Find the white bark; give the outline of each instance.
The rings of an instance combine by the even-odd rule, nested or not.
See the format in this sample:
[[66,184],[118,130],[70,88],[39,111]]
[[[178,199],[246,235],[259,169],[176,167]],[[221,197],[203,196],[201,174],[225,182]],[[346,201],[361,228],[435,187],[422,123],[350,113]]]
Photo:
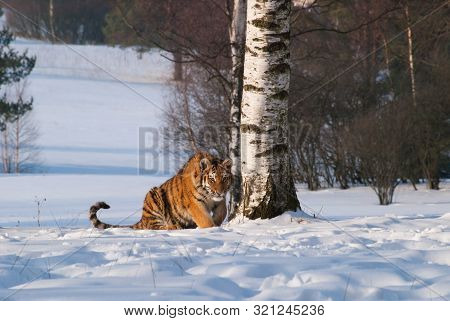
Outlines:
[[21,130],[20,132],[21,126],[21,120],[19,117],[16,122],[15,126],[14,141],[15,145],[14,147],[15,151],[14,156],[15,169],[14,170],[16,174],[20,173],[20,155],[21,139],[20,141],[21,135]]
[[287,121],[290,74],[290,38],[289,21],[291,0],[248,0],[247,15],[246,49],[245,56],[243,97],[241,117],[241,154],[242,196],[239,208],[239,213],[249,218],[268,218],[277,216],[288,210],[296,210],[299,206],[290,170],[288,139],[288,125]]
[[416,99],[416,93],[415,76],[414,67],[413,46],[413,40],[411,27],[410,23],[409,10],[407,3],[404,8],[407,22],[407,27],[408,49],[408,59],[410,76],[411,86],[411,90],[414,108],[415,107],[417,106]]
[[1,145],[2,149],[2,157],[3,173],[10,173],[10,161],[11,161],[9,149],[9,133],[8,135],[9,128],[7,124],[6,127],[1,133],[2,135]]
[[242,97],[244,63],[246,20],[247,0],[234,0],[233,3],[232,19],[229,32],[230,36],[231,51],[232,57],[232,82],[233,86],[230,113],[230,133],[229,156],[232,161],[232,166],[233,184],[230,193],[230,210],[231,216],[233,216],[240,198],[241,192],[240,155],[240,120]]
[[55,36],[54,23],[54,5],[53,0],[49,0],[49,19],[50,31],[51,35],[50,39],[51,43],[56,42]]

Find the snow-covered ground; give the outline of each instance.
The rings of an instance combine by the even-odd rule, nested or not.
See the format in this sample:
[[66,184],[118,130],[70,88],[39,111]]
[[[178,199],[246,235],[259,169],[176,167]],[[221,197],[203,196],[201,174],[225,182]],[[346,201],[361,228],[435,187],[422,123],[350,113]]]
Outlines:
[[[38,207],[36,201],[46,199],[40,206],[40,222],[46,227],[68,226],[77,227],[88,227],[89,223],[86,217],[86,211],[92,203],[102,200],[111,205],[111,209],[104,214],[110,222],[116,223],[132,212],[138,211],[124,222],[128,224],[137,221],[140,217],[143,199],[148,190],[154,186],[158,186],[169,177],[163,176],[91,174],[86,175],[72,174],[32,174],[28,175],[0,176],[0,184],[2,188],[0,195],[0,226],[7,227],[37,227],[37,215]],[[414,191],[408,184],[398,187],[395,196],[395,203],[389,206],[380,206],[373,191],[367,187],[357,187],[344,191],[336,189],[329,189],[315,192],[311,192],[301,187],[298,188],[298,195],[304,210],[310,213],[318,213],[325,218],[336,219],[344,219],[371,216],[419,216],[434,217],[450,212],[450,182],[442,184],[441,190],[437,191],[427,190],[424,185],[419,185],[419,191]]]
[[[419,191],[413,191],[410,186],[400,186],[396,192],[395,203],[389,206],[379,206],[375,195],[369,188],[359,187],[344,191],[333,189],[311,192],[299,187],[298,194],[306,212],[320,212],[319,220],[301,221],[295,213],[274,219],[231,224],[213,229],[173,231],[135,231],[126,229],[92,230],[87,219],[87,210],[92,203],[99,200],[107,201],[113,208],[99,214],[106,222],[127,224],[139,220],[143,197],[148,189],[163,182],[168,176],[167,170],[159,170],[159,175],[148,176],[138,175],[139,127],[160,127],[165,95],[169,95],[168,84],[154,79],[137,79],[124,83],[80,73],[83,62],[70,56],[75,52],[59,47],[20,41],[16,44],[38,55],[38,67],[29,80],[29,92],[35,100],[34,117],[41,133],[37,143],[41,146],[42,173],[0,176],[0,299],[17,300],[153,300],[240,299],[263,300],[432,300],[450,297],[450,182],[444,183],[440,191],[430,191],[421,186]],[[132,62],[130,69],[139,76],[138,70],[151,70],[162,79],[171,72],[170,65],[133,60],[133,52],[111,52],[120,49],[101,47],[81,47],[82,51],[106,67],[113,69],[121,54]],[[117,71],[126,70],[127,63],[117,62]],[[37,227],[38,201],[41,226]],[[52,64],[51,68],[40,68],[46,64]]]
[[[36,67],[27,81],[27,94],[34,98],[33,118],[40,131],[38,143],[41,151],[41,166],[36,171],[54,174],[138,174],[139,128],[147,129],[152,133],[159,129],[164,108],[164,97],[169,94],[168,83],[172,74],[172,67],[170,62],[162,57],[158,51],[143,54],[141,59],[134,50],[100,46],[52,45],[34,41],[19,39],[14,44],[15,49],[37,56]],[[162,138],[158,135],[155,147],[161,143]],[[111,78],[108,74],[114,74],[115,78]],[[146,147],[153,148],[148,143]]]
[[0,229],[1,254],[0,259],[0,298],[11,300],[248,300],[438,300],[450,297],[450,228],[450,214],[427,217],[411,217],[385,216],[303,224],[293,215],[286,214],[281,217],[268,221],[256,221],[202,230],[162,231],[137,231],[126,229],[94,230],[90,228],[18,228]]
[[[21,51],[27,50],[30,55],[37,56],[36,65],[34,71],[42,75],[52,75],[67,76],[101,80],[119,80],[123,81],[149,83],[154,82],[159,83],[168,81],[172,79],[171,65],[170,61],[161,56],[160,52],[156,49],[146,53],[137,53],[133,48],[127,48],[111,47],[96,45],[55,45],[37,41],[32,41],[21,39],[17,39],[13,46],[16,50]],[[167,52],[165,55],[170,56]]]
[[[53,76],[34,74],[29,78],[29,92],[34,98],[34,117],[40,131],[39,144],[41,152],[43,166],[41,170],[48,173],[83,174],[136,174],[138,167],[139,128],[159,128],[164,104],[163,98],[167,91],[167,85],[154,83],[148,84],[127,83],[125,87],[122,83],[105,80],[91,80],[68,77]],[[127,86],[133,88],[136,92],[130,90]]]

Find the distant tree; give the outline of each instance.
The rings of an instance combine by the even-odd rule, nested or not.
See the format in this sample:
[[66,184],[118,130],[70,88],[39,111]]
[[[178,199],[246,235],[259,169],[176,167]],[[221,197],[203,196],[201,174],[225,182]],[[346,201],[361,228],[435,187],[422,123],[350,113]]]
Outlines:
[[[35,132],[30,123],[25,116],[32,108],[33,99],[31,97],[28,101],[24,98],[23,85],[23,81],[30,73],[34,67],[36,58],[28,56],[26,52],[21,54],[9,47],[14,38],[11,32],[5,27],[0,33],[0,92],[2,92],[0,99],[0,131],[1,137],[0,141],[1,151],[2,168],[3,172],[19,172],[24,168],[24,164],[32,152],[28,153],[21,153],[22,148],[28,148],[27,144],[36,137]],[[15,92],[11,95],[11,88],[16,88]]]
[[202,0],[197,1],[171,0],[167,1],[151,0],[114,0],[112,9],[108,14],[104,31],[108,43],[129,46],[137,46],[142,52],[157,47],[173,54],[171,59],[175,62],[174,79],[181,80],[183,63],[197,63],[202,65],[212,76],[225,78],[220,71],[225,63],[229,63],[229,40],[226,36],[229,22],[226,12],[225,0],[216,1]]
[[410,137],[413,124],[407,112],[401,110],[399,105],[395,104],[390,104],[383,107],[379,110],[370,112],[363,116],[356,118],[345,140],[348,150],[357,157],[362,180],[375,191],[379,199],[379,205],[388,205],[392,203],[395,189],[400,182],[403,164],[408,157],[407,150],[408,145],[404,144]]
[[[14,33],[18,36],[26,38],[39,39],[54,42],[61,40],[67,43],[76,44],[104,43],[104,38],[102,30],[105,23],[105,16],[110,9],[110,1],[99,0],[8,0],[6,2],[6,19],[8,24]],[[9,5],[16,10],[8,8]]]
[[[447,55],[442,55],[442,51],[432,53],[433,59],[427,60],[430,65],[427,72],[428,76],[422,73],[418,75],[418,79],[417,104],[415,108],[410,109],[411,115],[414,119],[414,133],[410,138],[415,147],[413,151],[418,160],[422,170],[423,176],[427,181],[427,185],[429,189],[439,190],[440,182],[441,177],[448,177],[450,166],[450,93],[447,88],[450,81],[450,57]],[[434,51],[430,47],[429,51]]]
[[[339,184],[340,188],[348,188],[354,183],[367,183],[367,179],[363,179],[360,166],[361,161],[354,151],[348,149],[348,134],[357,121],[378,113],[387,106],[392,106],[413,124],[408,137],[401,142],[406,156],[397,178],[408,179],[412,182],[417,182],[422,178],[427,180],[429,188],[438,189],[440,178],[448,174],[448,152],[450,108],[448,91],[442,87],[448,85],[449,65],[449,55],[448,2],[444,0],[422,1],[415,0],[401,1],[386,0],[372,1],[338,1],[318,0],[311,3],[318,9],[297,9],[293,21],[292,83],[290,117],[291,122],[307,121],[311,126],[311,132],[301,144],[292,144],[296,177],[311,189]],[[372,142],[371,137],[367,135],[363,138],[368,147]],[[371,134],[379,136],[380,127]],[[297,141],[296,137],[291,137],[291,141]]]
[[21,54],[10,47],[11,42],[13,41],[14,37],[7,27],[0,31],[0,90],[3,94],[0,98],[0,131],[4,130],[7,123],[16,121],[20,117],[32,109],[32,99],[25,101],[20,96],[16,101],[11,101],[5,92],[6,87],[19,82],[27,77],[31,72],[35,64],[35,58],[27,56],[27,51]]
[[441,177],[445,177],[445,173],[448,173],[450,152],[450,94],[448,87],[450,80],[450,31],[448,24],[450,11],[448,1],[440,0],[427,1],[429,2],[413,1],[405,1],[405,24],[420,19],[430,12],[434,12],[433,16],[427,19],[422,26],[410,28],[411,30],[406,48],[399,48],[402,53],[401,57],[409,62],[411,85],[411,95],[415,102],[409,108],[415,120],[415,134],[413,139],[415,148],[414,153],[418,158],[422,171],[422,176],[426,179],[428,188],[438,190]]
[[20,173],[33,171],[39,164],[39,149],[36,144],[36,142],[39,137],[39,132],[32,119],[32,112],[29,112],[19,117],[13,122],[7,123],[4,130],[0,134],[0,162],[2,165],[0,170],[4,173]]
[[376,52],[371,53],[382,44],[381,30],[385,23],[399,8],[389,1],[340,1],[318,0],[305,7],[296,7],[292,21],[293,46],[292,53],[292,83],[290,100],[289,117],[291,126],[296,127],[300,124],[308,124],[310,128],[309,135],[305,135],[302,142],[294,135],[290,135],[294,168],[298,180],[306,184],[312,190],[337,185],[344,189],[348,188],[354,183],[361,183],[356,157],[346,149],[343,133],[347,131],[355,118],[376,107],[386,94],[386,82],[377,80],[384,65],[383,56]]

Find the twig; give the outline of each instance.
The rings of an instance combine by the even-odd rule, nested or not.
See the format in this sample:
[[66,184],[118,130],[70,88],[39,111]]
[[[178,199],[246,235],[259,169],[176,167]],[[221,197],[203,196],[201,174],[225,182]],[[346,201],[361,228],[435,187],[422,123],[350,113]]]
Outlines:
[[37,219],[38,227],[41,227],[40,222],[41,205],[42,203],[46,201],[46,198],[38,198],[36,195],[35,197],[35,201],[37,205]]

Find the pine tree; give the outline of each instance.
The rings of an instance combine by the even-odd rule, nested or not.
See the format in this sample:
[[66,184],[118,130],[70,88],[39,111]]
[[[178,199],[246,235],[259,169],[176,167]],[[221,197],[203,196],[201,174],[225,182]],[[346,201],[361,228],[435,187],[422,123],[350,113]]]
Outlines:
[[35,57],[28,57],[27,52],[19,53],[10,47],[11,43],[15,38],[8,28],[5,28],[0,31],[0,90],[3,94],[0,98],[0,131],[4,131],[7,124],[15,121],[32,109],[33,99],[26,101],[19,97],[16,101],[11,101],[7,96],[5,89],[9,86],[22,80],[30,74],[35,65]]

